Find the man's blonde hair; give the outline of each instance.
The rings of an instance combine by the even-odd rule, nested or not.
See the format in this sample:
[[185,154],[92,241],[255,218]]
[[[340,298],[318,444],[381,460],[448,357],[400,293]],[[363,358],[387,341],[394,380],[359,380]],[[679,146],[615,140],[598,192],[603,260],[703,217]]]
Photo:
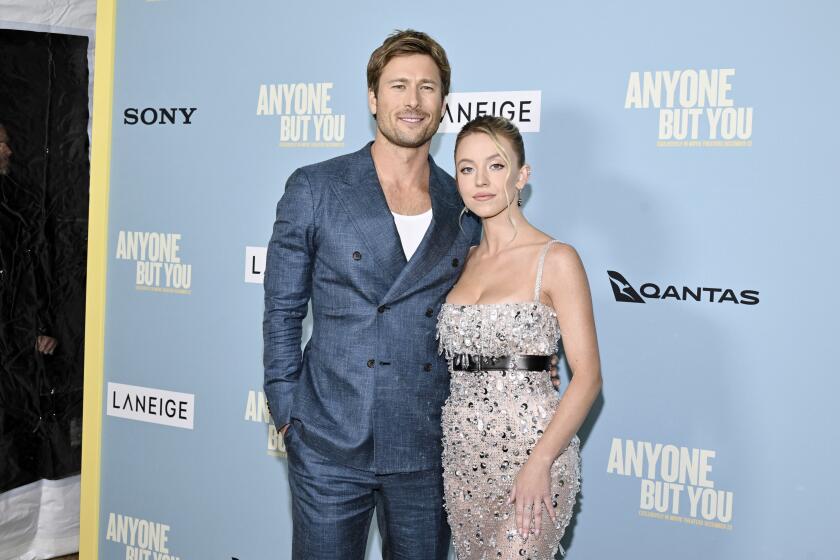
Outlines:
[[438,67],[441,79],[442,99],[448,95],[450,87],[451,70],[446,53],[442,46],[425,33],[409,29],[407,30],[397,30],[386,38],[382,45],[372,52],[367,67],[367,87],[377,96],[380,77],[384,68],[391,59],[398,56],[404,56],[416,54],[422,54],[430,56]]

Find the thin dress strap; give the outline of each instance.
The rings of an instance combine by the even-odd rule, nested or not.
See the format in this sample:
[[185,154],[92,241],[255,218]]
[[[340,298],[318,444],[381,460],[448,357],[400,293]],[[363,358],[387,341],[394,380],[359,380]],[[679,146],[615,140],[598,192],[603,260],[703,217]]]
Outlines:
[[560,242],[557,240],[551,240],[547,242],[542,250],[538,263],[535,285],[534,296],[534,302],[540,302],[540,297],[544,264],[547,253],[551,245]]

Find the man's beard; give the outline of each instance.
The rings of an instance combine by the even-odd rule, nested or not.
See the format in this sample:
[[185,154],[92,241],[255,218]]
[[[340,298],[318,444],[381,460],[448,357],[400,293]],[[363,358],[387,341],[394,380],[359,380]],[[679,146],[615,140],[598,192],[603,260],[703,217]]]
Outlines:
[[397,146],[405,148],[418,148],[426,144],[433,137],[437,130],[437,128],[431,120],[429,125],[421,131],[417,131],[418,135],[408,135],[403,133],[396,128],[378,126],[379,130],[388,141]]

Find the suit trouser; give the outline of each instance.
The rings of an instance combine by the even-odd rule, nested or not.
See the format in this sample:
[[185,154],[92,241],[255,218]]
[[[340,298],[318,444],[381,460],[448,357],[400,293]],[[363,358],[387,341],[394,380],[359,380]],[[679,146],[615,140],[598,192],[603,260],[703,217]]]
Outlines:
[[441,469],[381,475],[336,464],[306,445],[299,437],[293,423],[285,437],[292,499],[293,531],[292,560],[363,560],[365,553],[369,529],[374,509],[383,543],[382,557],[386,560],[446,560],[449,548],[450,532],[442,505],[443,493]]

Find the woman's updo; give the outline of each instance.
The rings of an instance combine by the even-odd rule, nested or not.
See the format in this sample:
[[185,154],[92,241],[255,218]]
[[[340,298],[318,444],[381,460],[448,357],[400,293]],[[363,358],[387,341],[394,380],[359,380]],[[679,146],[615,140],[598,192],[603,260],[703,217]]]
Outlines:
[[[506,161],[511,172],[525,164],[525,156],[524,143],[520,131],[510,120],[500,117],[485,115],[476,118],[466,124],[457,135],[455,146],[456,153],[459,144],[466,136],[476,133],[483,133],[488,135],[496,145],[502,158]],[[499,137],[504,137],[511,143],[517,160],[515,165],[499,141]]]

